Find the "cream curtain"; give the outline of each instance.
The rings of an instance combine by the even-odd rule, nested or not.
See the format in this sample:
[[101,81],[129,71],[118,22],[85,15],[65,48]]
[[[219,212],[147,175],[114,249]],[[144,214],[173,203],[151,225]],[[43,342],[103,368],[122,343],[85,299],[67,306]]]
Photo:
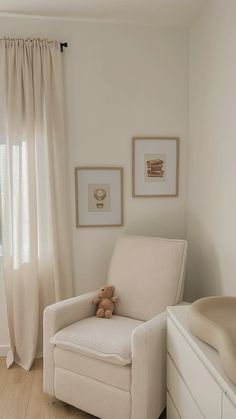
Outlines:
[[31,368],[34,358],[42,352],[42,313],[45,306],[55,301],[72,296],[72,283],[69,245],[66,173],[66,155],[64,129],[62,62],[62,56],[59,43],[42,40],[0,39],[0,73],[1,111],[4,116],[3,125],[4,129],[3,136],[5,142],[1,184],[2,206],[4,270],[11,349],[7,358],[8,367],[14,361],[27,370]]

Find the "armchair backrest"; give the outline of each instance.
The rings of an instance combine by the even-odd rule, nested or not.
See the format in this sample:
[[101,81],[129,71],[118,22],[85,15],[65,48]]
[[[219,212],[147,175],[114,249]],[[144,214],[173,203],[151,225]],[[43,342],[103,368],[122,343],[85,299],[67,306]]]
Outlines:
[[130,235],[126,235],[118,239],[111,261],[109,271],[107,283],[115,286],[115,290],[120,300],[116,304],[115,314],[133,318],[145,321],[166,310],[168,305],[175,305],[182,299],[185,270],[187,246],[187,242],[183,240],[173,240],[151,237]]

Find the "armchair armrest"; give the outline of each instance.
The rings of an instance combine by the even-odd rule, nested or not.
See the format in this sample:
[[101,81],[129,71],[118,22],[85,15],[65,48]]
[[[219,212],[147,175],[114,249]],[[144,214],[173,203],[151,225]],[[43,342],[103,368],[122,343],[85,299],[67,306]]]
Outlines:
[[165,408],[166,388],[166,312],[163,312],[152,319],[138,326],[133,332],[132,337],[132,381],[131,385],[132,405],[132,415],[131,419],[156,419]]
[[97,291],[94,291],[61,301],[60,301],[45,308],[44,313],[44,329],[50,330],[51,337],[58,331],[72,323],[94,315],[96,306],[92,302],[93,298],[97,295]]
[[97,295],[97,291],[94,291],[56,303],[45,308],[43,322],[43,361],[44,365],[43,382],[43,388],[46,393],[54,395],[54,385],[53,381],[54,373],[53,347],[50,343],[50,338],[54,336],[61,329],[75,322],[94,315],[96,311],[96,306],[92,302],[93,298]]

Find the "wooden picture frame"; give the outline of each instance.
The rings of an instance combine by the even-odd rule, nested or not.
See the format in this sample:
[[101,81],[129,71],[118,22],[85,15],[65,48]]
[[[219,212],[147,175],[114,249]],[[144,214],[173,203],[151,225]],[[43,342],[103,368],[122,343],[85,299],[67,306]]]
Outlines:
[[83,167],[75,167],[75,193],[76,227],[80,228],[91,227],[118,227],[123,226],[124,221],[123,208],[123,167],[100,167],[87,166]]
[[179,192],[178,188],[179,178],[179,137],[134,137],[132,140],[132,197],[177,197]]

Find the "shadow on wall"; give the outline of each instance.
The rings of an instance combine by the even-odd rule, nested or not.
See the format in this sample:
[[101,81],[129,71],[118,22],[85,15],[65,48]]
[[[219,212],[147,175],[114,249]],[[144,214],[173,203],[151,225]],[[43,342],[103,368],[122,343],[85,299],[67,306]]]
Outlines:
[[129,221],[127,225],[124,229],[126,234],[134,234],[174,239],[186,239],[185,222],[185,215],[181,208],[177,211],[172,211],[167,209],[157,212],[157,210],[151,211],[147,208],[146,213],[145,211],[140,215],[133,217]]
[[218,254],[215,246],[213,240],[210,240],[206,230],[203,225],[194,214],[190,214],[191,225],[189,225],[187,234],[188,238],[188,256],[186,282],[184,296],[184,300],[191,302],[199,298],[212,295],[223,295],[222,279],[223,275],[220,268]]
[[164,200],[160,202],[160,208],[150,208],[150,200],[144,200],[141,214],[134,210],[137,205],[138,201],[132,202],[131,208],[127,212],[125,219],[125,226],[117,228],[115,227],[83,229],[74,229],[73,239],[74,259],[74,273],[76,294],[81,294],[98,288],[104,284],[106,280],[110,262],[117,239],[120,235],[127,234],[132,234],[170,238],[183,239],[186,237],[185,220],[185,213],[182,204],[175,208],[167,208],[166,201]]

